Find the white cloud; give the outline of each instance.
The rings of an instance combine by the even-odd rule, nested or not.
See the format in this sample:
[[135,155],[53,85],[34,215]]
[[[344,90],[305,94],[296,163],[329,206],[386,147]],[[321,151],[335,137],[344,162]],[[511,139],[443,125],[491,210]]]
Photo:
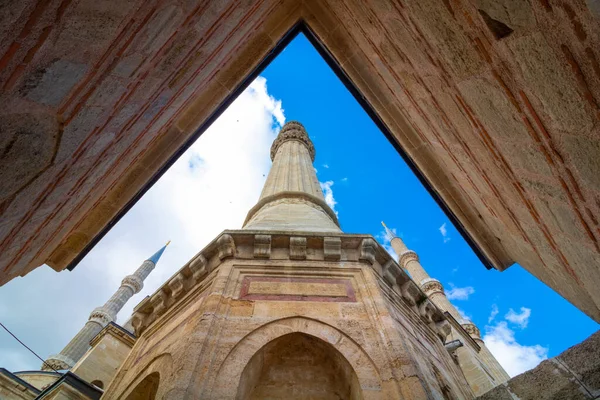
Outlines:
[[319,182],[322,190],[323,190],[325,198],[325,201],[330,208],[336,213],[336,216],[338,214],[336,210],[335,211],[335,206],[337,203],[334,197],[332,187],[334,184],[334,182],[330,180],[330,181],[323,182]]
[[[124,276],[131,273],[168,240],[173,240],[155,269],[145,281],[143,290],[131,299],[120,312],[118,322],[123,323],[127,320],[134,306],[146,296],[152,293],[224,229],[240,228],[248,211],[256,203],[271,165],[269,151],[279,126],[286,122],[281,103],[268,94],[266,79],[259,77],[229,107],[84,259],[73,272],[56,273],[48,267],[37,268],[24,278],[14,279],[0,289],[0,304],[18,304],[20,307],[0,307],[0,320],[43,358],[60,351],[84,324],[93,308],[103,305],[119,286]],[[0,365],[12,371],[39,368],[40,362],[4,332],[0,331]]]
[[327,169],[329,169],[329,165],[327,164],[323,164],[323,167]]
[[447,228],[446,227],[446,223],[443,223],[439,228],[439,230],[443,238],[443,242],[446,243],[452,239],[448,236]]
[[462,319],[466,320],[470,320],[469,321],[473,319],[471,315],[466,313],[465,311],[455,305],[454,306],[456,310],[457,310],[460,315]]
[[449,300],[468,300],[469,296],[475,293],[474,287],[469,286],[461,288],[460,287],[456,287],[450,282],[450,290],[446,290],[446,295]]
[[497,324],[485,327],[486,332],[483,339],[488,348],[511,377],[513,377],[523,372],[535,367],[542,361],[548,357],[548,348],[538,345],[526,346],[528,345],[522,345],[516,341],[514,331],[510,329],[505,321],[502,321]]
[[505,314],[505,319],[523,329],[527,327],[531,313],[531,309],[524,307],[520,307],[521,313],[516,313],[511,307],[506,315]]
[[341,179],[341,182],[346,182],[349,180],[347,179],[349,178],[345,177]]
[[488,323],[491,323],[495,318],[499,312],[499,310],[497,304],[493,304],[492,307],[492,309],[489,317],[488,318]]

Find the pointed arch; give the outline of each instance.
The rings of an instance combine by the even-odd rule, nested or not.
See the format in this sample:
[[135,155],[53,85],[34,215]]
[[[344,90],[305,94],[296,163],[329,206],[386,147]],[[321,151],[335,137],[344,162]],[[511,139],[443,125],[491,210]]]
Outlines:
[[[298,316],[280,319],[268,323],[252,331],[236,344],[226,357],[219,369],[211,398],[235,398],[244,370],[251,360],[253,356],[269,343],[283,336],[294,333],[300,333],[320,340],[333,347],[348,364],[356,375],[360,392],[380,393],[382,382],[379,372],[374,363],[363,348],[342,331],[321,321]],[[234,386],[233,382],[238,382]]]

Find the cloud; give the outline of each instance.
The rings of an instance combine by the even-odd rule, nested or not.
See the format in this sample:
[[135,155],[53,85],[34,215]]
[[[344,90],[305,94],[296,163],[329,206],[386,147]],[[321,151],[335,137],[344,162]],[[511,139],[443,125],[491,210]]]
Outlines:
[[489,349],[510,376],[513,377],[519,374],[535,367],[542,361],[547,358],[549,349],[540,345],[522,345],[518,343],[515,337],[515,332],[509,328],[506,321],[502,321],[497,324],[485,327],[486,332],[483,339]]
[[[384,248],[390,255],[393,259],[397,261],[399,260],[399,256],[391,246],[390,241],[391,238],[388,236],[386,230],[382,229],[375,237]],[[396,228],[391,228],[390,231],[397,237],[402,237],[402,233],[398,234]]]
[[[143,261],[150,256],[168,240],[172,240],[157,266],[144,283],[144,288],[128,302],[119,314],[118,322],[125,323],[133,308],[147,295],[151,294],[224,229],[240,228],[248,211],[256,204],[271,165],[269,151],[278,129],[286,120],[281,102],[268,94],[266,78],[258,77],[181,157],[80,263],[74,271],[57,273],[47,267],[38,268],[23,278],[14,279],[0,289],[0,320],[20,338],[43,358],[59,352],[86,322],[90,312],[107,301],[119,286],[122,279],[136,270]],[[0,365],[10,370],[38,369],[41,362],[0,329]],[[19,307],[2,307],[3,304],[18,304]]]
[[323,164],[323,167],[327,169],[329,169],[329,165],[327,164]]
[[465,311],[455,305],[454,306],[456,310],[457,310],[460,315],[462,319],[466,320],[470,320],[469,321],[473,319],[471,315],[466,313]]
[[446,227],[446,223],[443,223],[439,228],[439,230],[443,238],[443,242],[446,243],[452,239],[448,236],[447,228]]
[[335,206],[337,203],[335,199],[333,194],[332,187],[334,184],[334,182],[330,180],[330,181],[323,182],[319,182],[322,190],[323,190],[325,198],[325,201],[330,208],[336,213],[336,216],[338,214],[336,210],[335,211]]
[[492,309],[489,317],[488,318],[488,323],[491,323],[495,318],[499,312],[499,310],[497,304],[493,304],[492,307]]
[[469,296],[475,293],[474,287],[469,286],[461,288],[456,287],[450,282],[450,290],[446,290],[446,295],[449,300],[468,300]]
[[510,307],[509,312],[505,315],[505,319],[512,323],[516,325],[521,329],[527,328],[529,318],[531,314],[531,309],[524,307],[520,307],[521,313],[517,313]]
[[345,177],[341,179],[341,182],[346,182],[349,180],[347,179],[349,178]]

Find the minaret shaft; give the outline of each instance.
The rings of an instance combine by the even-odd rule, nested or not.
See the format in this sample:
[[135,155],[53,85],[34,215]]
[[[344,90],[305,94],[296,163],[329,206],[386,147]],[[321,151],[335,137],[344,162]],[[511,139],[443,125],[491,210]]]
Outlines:
[[273,143],[271,150],[271,158],[273,163],[257,205],[250,210],[243,228],[249,230],[307,231],[320,232],[342,232],[339,228],[336,215],[326,203],[312,163],[315,156],[314,147],[302,125],[296,122],[289,122],[282,129]]
[[92,311],[87,322],[82,328],[63,349],[59,354],[51,356],[47,359],[42,367],[43,370],[50,370],[49,366],[58,370],[70,369],[79,361],[90,347],[89,342],[109,323],[116,320],[118,313],[132,296],[140,291],[143,287],[143,282],[152,271],[166,246],[165,246],[149,259],[143,262],[141,266],[132,274],[127,276],[122,280],[121,285],[117,290],[102,307],[98,307]]

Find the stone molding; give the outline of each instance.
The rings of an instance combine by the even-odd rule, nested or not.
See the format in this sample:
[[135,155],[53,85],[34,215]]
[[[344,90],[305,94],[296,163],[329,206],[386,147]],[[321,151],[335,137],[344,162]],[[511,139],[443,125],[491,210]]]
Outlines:
[[363,262],[369,264],[379,282],[391,296],[397,297],[397,301],[402,302],[417,315],[427,321],[429,327],[444,342],[446,337],[447,324],[442,323],[446,318],[443,311],[430,301],[427,296],[408,275],[371,236],[363,235],[321,233],[307,232],[299,237],[296,232],[268,231],[237,230],[224,232],[206,247],[152,295],[148,297],[135,307],[131,322],[138,338],[148,328],[161,318],[175,308],[189,300],[189,295],[203,291],[211,284],[213,273],[227,256],[247,261],[256,259],[255,254],[263,255],[269,243],[271,254],[277,248],[277,258],[283,262],[287,259],[300,263],[320,261]]
[[57,354],[49,357],[45,361],[42,366],[41,371],[52,371],[52,369],[57,370],[69,370],[76,364],[73,360],[61,354]]
[[443,286],[439,280],[432,278],[427,278],[423,280],[422,280],[420,284],[420,286],[423,291],[428,296],[430,296],[435,293],[440,293],[444,294],[444,290]]
[[95,346],[106,334],[110,334],[112,336],[117,338],[131,347],[135,344],[136,338],[130,333],[126,331],[126,329],[115,323],[111,322],[104,327],[90,342],[91,347]]
[[307,133],[303,125],[295,121],[290,121],[283,126],[277,137],[272,144],[270,152],[271,159],[273,162],[280,146],[284,143],[291,140],[297,141],[305,145],[310,155],[312,162],[314,162],[316,153],[314,146]]
[[270,258],[271,254],[271,235],[254,235],[254,249],[253,254],[254,258],[262,258],[266,259]]
[[307,241],[306,237],[290,237],[290,246],[289,251],[290,251],[289,255],[290,259],[295,260],[305,260],[307,251]]
[[419,258],[416,252],[415,252],[411,250],[407,250],[399,255],[399,263],[404,269],[408,263],[412,261],[414,261],[419,262]]
[[130,287],[133,291],[134,294],[140,292],[143,287],[143,283],[142,279],[135,275],[128,275],[122,280],[121,285],[123,286]]
[[461,325],[464,329],[472,338],[476,340],[479,339],[481,340],[480,331],[476,325],[470,321],[466,321],[468,322],[462,322]]
[[99,308],[94,309],[91,313],[88,320],[94,322],[98,323],[103,327],[114,320],[115,316],[112,315],[108,312],[102,307],[97,307]]
[[305,192],[293,191],[283,191],[263,198],[258,201],[256,205],[252,207],[248,213],[243,225],[244,226],[251,222],[252,219],[261,209],[283,203],[302,203],[314,208],[327,214],[332,221],[339,227],[339,223],[334,211],[328,206],[324,200]]
[[341,239],[338,237],[324,237],[324,244],[323,248],[324,252],[324,259],[328,261],[339,261],[341,258]]

